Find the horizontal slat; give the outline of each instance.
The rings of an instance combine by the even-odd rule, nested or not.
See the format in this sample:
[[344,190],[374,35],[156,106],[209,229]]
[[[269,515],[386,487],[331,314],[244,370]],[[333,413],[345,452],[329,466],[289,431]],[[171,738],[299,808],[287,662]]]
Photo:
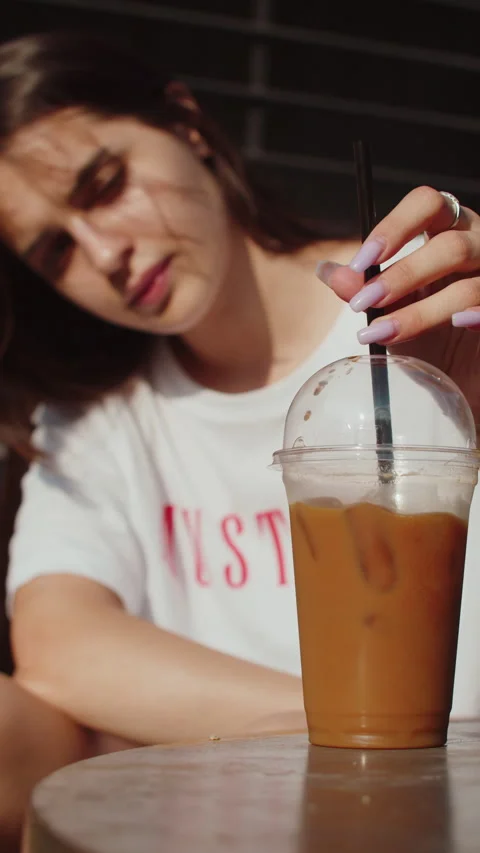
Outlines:
[[161,5],[155,6],[142,0],[15,0],[19,3],[44,4],[109,12],[118,15],[128,15],[150,20],[166,20],[193,25],[198,27],[237,32],[268,40],[277,40],[321,47],[331,47],[379,56],[399,58],[403,60],[480,72],[480,58],[451,51],[419,47],[319,30],[279,25],[272,23],[261,24],[243,19],[182,9]]
[[[243,18],[250,18],[252,13],[252,3],[248,0],[175,0],[175,7],[190,11],[193,7],[197,11],[218,14]],[[143,0],[143,2],[154,7],[164,5],[163,0]]]
[[430,110],[417,110],[394,106],[388,103],[372,102],[319,94],[314,94],[271,87],[255,87],[186,74],[180,68],[174,71],[193,91],[200,93],[210,93],[242,100],[254,105],[276,104],[295,107],[303,107],[310,110],[327,110],[335,112],[375,117],[395,121],[463,131],[476,134],[480,133],[480,119],[472,116],[461,116]]
[[[326,236],[341,236],[347,234],[358,234],[358,214],[355,179],[353,173],[349,174],[298,167],[290,161],[286,162],[283,156],[274,161],[268,156],[251,166],[259,173],[260,177],[276,190],[280,198],[286,199],[286,203],[301,213],[323,221]],[[375,203],[378,218],[383,217],[409,191],[419,183],[406,180],[403,184],[399,179],[393,182],[380,178],[376,172],[374,181]],[[463,204],[474,209],[480,209],[480,195],[462,191],[460,196]]]
[[[480,179],[470,178],[462,178],[457,175],[452,175],[386,166],[373,166],[374,180],[397,184],[407,184],[412,187],[424,184],[428,184],[438,189],[445,189],[460,193],[464,191],[474,195],[480,195]],[[270,150],[261,153],[252,158],[253,162],[289,167],[304,171],[329,173],[339,175],[354,176],[354,167],[353,162],[326,157],[298,154]]]
[[405,108],[440,111],[455,114],[470,115],[476,111],[472,101],[476,98],[479,82],[478,75],[469,70],[444,66],[439,67],[412,60],[407,64],[394,54],[381,56],[371,54],[363,55],[344,49],[325,47],[320,50],[315,46],[292,43],[282,44],[275,43],[271,46],[270,53],[271,60],[270,83],[277,88],[293,89],[305,92],[326,94],[369,101],[383,102]]
[[275,0],[275,20],[278,24],[319,29],[386,41],[400,45],[408,45],[423,49],[443,50],[478,56],[479,3],[476,7],[464,8],[458,0],[451,0],[451,8],[434,0],[427,2],[423,0],[402,0],[391,6],[381,2],[351,3],[341,2],[330,2],[316,3],[311,0]]
[[319,111],[313,121],[311,114],[300,108],[273,106],[267,106],[266,111],[266,122],[267,132],[264,144],[265,149],[310,156],[325,156],[340,160],[350,160],[352,139],[363,138],[371,142],[373,161],[379,166],[393,166],[426,174],[456,175],[457,179],[469,179],[478,173],[478,137],[473,135],[445,129],[440,133],[434,128],[420,127],[415,124],[387,122],[379,118]]
[[473,10],[480,12],[480,0],[423,0],[423,2],[433,5],[440,5],[452,7],[456,10],[458,7],[466,9]]

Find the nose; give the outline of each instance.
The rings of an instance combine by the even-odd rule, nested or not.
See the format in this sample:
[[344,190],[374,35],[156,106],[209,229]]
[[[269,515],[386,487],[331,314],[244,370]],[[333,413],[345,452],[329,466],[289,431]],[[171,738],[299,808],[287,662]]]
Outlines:
[[77,215],[72,218],[69,229],[72,236],[85,253],[95,268],[107,276],[111,276],[119,271],[124,263],[127,256],[131,254],[132,248],[130,239],[122,235],[105,230],[93,224],[83,217]]

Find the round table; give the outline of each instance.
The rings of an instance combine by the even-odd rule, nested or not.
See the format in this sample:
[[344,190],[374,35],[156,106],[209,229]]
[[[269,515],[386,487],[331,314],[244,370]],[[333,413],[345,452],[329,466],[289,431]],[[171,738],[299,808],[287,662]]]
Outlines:
[[143,748],[96,758],[64,768],[42,782],[33,794],[28,832],[28,853],[255,853],[387,853],[469,853],[480,849],[480,721],[451,724],[447,749],[368,751],[309,747],[306,738],[298,735],[234,741],[211,741],[201,745]]

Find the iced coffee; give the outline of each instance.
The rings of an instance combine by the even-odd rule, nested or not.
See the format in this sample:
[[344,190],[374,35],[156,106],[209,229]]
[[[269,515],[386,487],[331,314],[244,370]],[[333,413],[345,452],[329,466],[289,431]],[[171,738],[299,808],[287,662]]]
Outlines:
[[[283,449],[274,454],[274,466],[281,470],[290,510],[304,698],[311,743],[342,747],[403,748],[437,746],[445,743],[452,700],[469,513],[480,461],[472,412],[460,389],[441,371],[416,359],[390,355],[351,357],[332,363],[307,380],[295,397],[286,418]],[[388,369],[391,438],[379,440],[378,422],[383,410],[376,408],[372,390],[372,362]]]
[[396,748],[400,747],[439,746],[445,742],[451,705],[467,531],[467,523],[451,514],[438,512],[403,515],[366,502],[344,507],[328,507],[298,502],[290,507],[305,703],[311,742],[327,746]]

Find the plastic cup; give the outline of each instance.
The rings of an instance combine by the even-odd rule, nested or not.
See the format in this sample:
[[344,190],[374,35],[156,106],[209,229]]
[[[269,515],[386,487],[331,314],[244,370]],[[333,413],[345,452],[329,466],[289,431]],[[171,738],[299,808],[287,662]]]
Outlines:
[[469,512],[479,466],[472,413],[460,390],[444,374],[415,359],[376,356],[388,364],[392,407],[393,445],[376,446],[369,356],[334,363],[309,379],[295,397],[286,420],[284,448],[275,454],[274,464],[280,467],[289,501],[305,707],[311,744],[327,746],[373,748],[402,748],[440,746],[446,741],[452,698]]

